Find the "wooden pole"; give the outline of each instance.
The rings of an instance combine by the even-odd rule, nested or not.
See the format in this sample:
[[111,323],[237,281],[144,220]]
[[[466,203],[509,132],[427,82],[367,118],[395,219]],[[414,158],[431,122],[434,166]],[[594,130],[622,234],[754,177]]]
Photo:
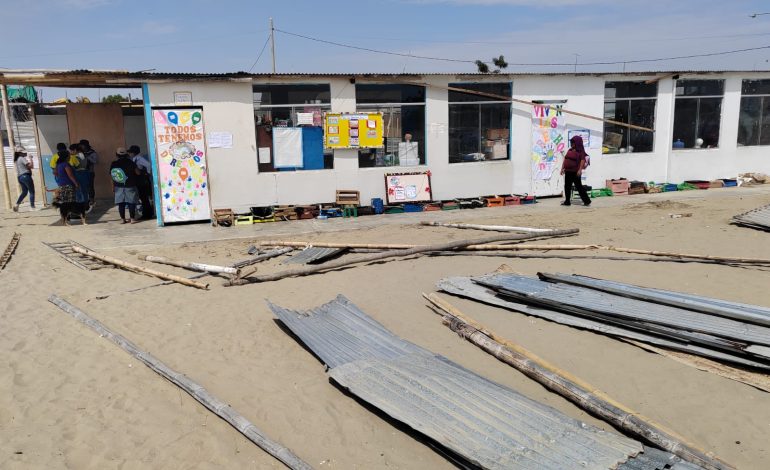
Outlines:
[[288,247],[270,251],[249,259],[248,259],[233,263],[231,266],[235,268],[242,268],[285,254],[293,251],[293,247]]
[[291,469],[304,470],[312,470],[311,466],[303,461],[289,449],[265,436],[256,426],[227,404],[209,393],[203,386],[189,378],[185,375],[172,369],[148,352],[142,350],[128,339],[114,332],[100,322],[66,301],[53,294],[47,299],[68,314],[100,335],[118,346],[130,355],[184,391],[212,412],[224,420],[252,442]]
[[145,274],[169,281],[177,282],[184,285],[201,289],[208,289],[208,284],[204,284],[199,282],[182,277],[131,264],[124,261],[83,248],[76,245],[72,245],[71,249],[76,252],[120,267],[132,271]]
[[[424,86],[442,89],[449,91],[453,91],[490,98],[503,102],[517,103],[532,106],[540,106],[541,104],[533,102],[496,94],[466,89],[457,87],[443,86],[419,82],[401,82],[420,86]],[[654,129],[613,120],[590,115],[565,109],[561,109],[562,113],[574,115],[597,121],[608,123],[623,127],[650,132],[655,132]]]
[[39,184],[35,187],[41,189],[42,206],[47,207],[49,206],[46,193],[47,189],[45,182],[43,163],[39,133],[39,130],[36,117],[36,110],[33,106],[29,106],[30,114],[31,115],[35,133],[35,139],[37,151],[38,172]]
[[[13,130],[11,124],[7,94],[6,84],[0,84],[0,96],[2,100],[2,107],[7,130],[10,150],[13,155],[14,149]],[[3,194],[4,196],[6,209],[11,209],[13,204],[11,200],[10,186],[7,168],[6,167],[4,149],[0,141],[0,157],[2,157],[2,168],[1,172],[3,181]]]
[[[462,248],[470,245],[505,241],[522,240],[546,236],[545,234],[509,234],[497,235],[479,239],[455,241],[441,244],[415,247],[409,249],[388,251],[381,253],[377,253],[348,260],[341,260],[320,265],[291,269],[277,273],[260,275],[248,280],[244,278],[257,270],[242,270],[240,279],[234,279],[229,281],[228,285],[240,285],[255,282],[264,282],[278,280],[288,277],[307,275],[360,263],[364,263],[396,257],[403,257],[435,251],[442,251]],[[579,229],[567,229],[551,232],[548,236],[559,236],[577,233]]]
[[505,226],[487,225],[452,223],[433,222],[423,221],[422,220],[421,225],[426,226],[433,226],[463,229],[469,229],[487,231],[510,232],[537,233],[549,233],[553,231],[553,229],[532,228],[526,227]]
[[710,453],[699,449],[677,435],[597,391],[595,387],[563,371],[532,353],[525,348],[506,340],[500,341],[499,337],[463,314],[457,309],[434,294],[428,295],[422,294],[426,299],[443,312],[443,323],[456,333],[495,357],[518,370],[547,388],[572,402],[582,409],[639,439],[666,450],[689,462],[711,470],[730,469],[734,468]]
[[[479,244],[463,247],[454,251],[514,251],[527,250],[550,251],[575,250],[599,250],[680,259],[703,260],[731,264],[751,264],[770,265],[770,259],[756,258],[727,257],[686,253],[666,252],[626,248],[595,244],[575,245],[544,245],[522,244]],[[293,241],[266,241],[260,243],[261,245],[302,247],[307,246],[334,248],[353,248],[388,250],[392,249],[405,250],[425,245],[408,245],[339,243],[324,243]],[[556,232],[548,233],[533,234],[533,238],[538,237],[545,237],[556,235]],[[446,250],[434,250],[438,251],[448,251]]]
[[148,255],[144,256],[139,255],[139,259],[155,263],[174,266],[196,271],[219,274],[224,274],[237,275],[239,271],[237,268],[205,264],[201,263],[179,261],[161,257]]

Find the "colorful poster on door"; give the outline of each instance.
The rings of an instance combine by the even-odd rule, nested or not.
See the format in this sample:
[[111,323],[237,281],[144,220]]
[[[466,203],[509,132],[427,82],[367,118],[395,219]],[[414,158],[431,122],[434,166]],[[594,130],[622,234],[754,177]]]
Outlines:
[[187,109],[173,108],[175,109],[153,109],[153,117],[157,160],[158,164],[158,180],[163,223],[210,220],[209,188],[207,171],[205,137],[202,109]]
[[533,180],[550,180],[555,172],[559,173],[561,160],[569,148],[565,134],[565,121],[561,105],[534,105],[532,119],[532,174]]

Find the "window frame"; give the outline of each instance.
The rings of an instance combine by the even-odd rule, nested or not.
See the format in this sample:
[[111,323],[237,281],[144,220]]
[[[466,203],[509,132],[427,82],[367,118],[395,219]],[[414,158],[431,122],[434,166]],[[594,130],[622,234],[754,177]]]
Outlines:
[[[327,82],[325,83],[252,83],[252,104],[255,121],[255,139],[258,151],[259,147],[259,133],[257,129],[261,125],[257,118],[258,113],[263,112],[267,112],[272,114],[272,110],[289,110],[290,119],[293,125],[290,127],[300,127],[296,125],[296,114],[303,108],[309,107],[320,108],[322,113],[330,112],[332,107],[331,102],[331,84]],[[261,104],[254,99],[255,89],[257,87],[267,88],[274,87],[283,87],[287,88],[292,87],[326,87],[322,92],[328,93],[329,101],[320,100],[320,103]],[[326,148],[322,146],[325,165],[327,160],[331,160],[331,167],[308,170],[301,168],[296,168],[292,170],[281,169],[275,168],[273,160],[268,164],[258,163],[259,173],[285,173],[307,171],[327,171],[334,170],[334,150]],[[274,123],[274,118],[271,117],[271,127],[276,127]],[[271,168],[264,168],[268,166]]]
[[[479,164],[490,163],[511,162],[513,153],[512,144],[513,120],[513,81],[482,81],[480,82],[456,82],[447,84],[451,88],[461,88],[476,85],[485,85],[492,84],[496,85],[505,84],[508,88],[508,100],[496,99],[489,97],[467,93],[467,95],[478,97],[479,101],[471,99],[466,101],[450,101],[450,93],[464,93],[454,90],[450,90],[447,96],[447,103],[448,118],[451,118],[452,111],[451,110],[452,106],[477,106],[478,118],[478,147],[482,148],[481,143],[483,139],[482,124],[482,106],[495,105],[507,105],[509,110],[508,115],[508,142],[506,146],[506,158],[475,161],[451,161],[451,152],[448,152],[447,161],[448,165],[459,164]],[[452,131],[451,123],[447,123],[447,139],[450,140]],[[451,142],[448,142],[447,148],[451,147]]]
[[[697,100],[695,118],[695,129],[696,141],[700,123],[701,99],[720,99],[719,108],[719,131],[717,145],[713,147],[706,147],[698,148],[694,147],[674,148],[673,146],[675,135],[673,136],[671,144],[671,151],[702,150],[716,150],[720,148],[720,144],[722,140],[723,127],[722,123],[723,115],[723,108],[725,88],[725,79],[677,79],[674,83],[674,102],[672,118],[672,130],[676,132],[675,128],[676,120],[676,102],[680,100]],[[721,82],[722,95],[681,95],[677,94],[677,90],[679,82],[686,82],[689,81],[708,81]]]
[[[654,124],[657,118],[659,89],[656,82],[655,87],[655,94],[651,96],[616,97],[608,98],[606,92],[610,83],[645,83],[641,80],[608,80],[604,82],[603,116],[606,120],[606,104],[613,103],[628,102],[628,122],[625,124],[631,124],[632,101],[642,102],[643,101],[653,101],[653,111],[652,120]],[[652,142],[650,150],[638,151],[635,148],[632,153],[647,154],[655,152],[655,146],[656,142],[655,133],[652,133]],[[631,139],[631,129],[624,126],[624,139],[626,142],[626,150],[629,145],[633,146]],[[602,131],[603,137],[607,132],[607,126],[618,126],[614,124],[609,124],[604,122]],[[603,155],[616,155],[609,153],[605,154],[602,152]],[[619,151],[617,155],[623,155]]]
[[[748,82],[768,82],[770,85],[770,79],[742,79],[741,90],[741,98],[739,110],[743,108],[744,99],[758,98],[760,100],[758,124],[757,129],[757,143],[746,144],[742,144],[736,140],[737,146],[740,147],[763,147],[770,146],[770,143],[762,144],[762,129],[765,118],[764,108],[766,99],[770,98],[770,89],[765,93],[749,93],[744,90]],[[739,113],[738,126],[738,132],[740,135],[741,117]],[[767,120],[770,121],[770,113],[768,113]]]
[[[423,89],[423,102],[384,102],[380,103],[364,102],[358,103],[358,95],[356,91],[356,102],[355,107],[356,113],[375,112],[382,112],[383,109],[389,109],[398,108],[400,114],[403,107],[422,107],[423,113],[423,126],[422,153],[417,155],[420,157],[420,162],[417,167],[423,167],[428,165],[428,142],[427,121],[426,117],[427,113],[427,86],[396,83],[370,83],[358,83],[355,85],[376,86],[384,86],[403,85],[419,87]],[[416,167],[400,165],[368,166],[362,167],[360,163],[361,155],[361,150],[379,150],[377,149],[356,149],[358,158],[358,168],[364,170],[373,169],[396,168],[402,168],[407,169]],[[403,134],[404,130],[402,125],[401,133]],[[388,138],[383,135],[383,139]]]

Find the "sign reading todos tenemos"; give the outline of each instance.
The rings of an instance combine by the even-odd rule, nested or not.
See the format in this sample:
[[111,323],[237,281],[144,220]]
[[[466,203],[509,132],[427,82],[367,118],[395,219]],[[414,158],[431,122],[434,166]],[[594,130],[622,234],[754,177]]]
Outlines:
[[198,109],[175,109],[153,109],[156,151],[158,166],[158,180],[163,222],[184,222],[210,219],[209,190],[208,182],[202,110]]

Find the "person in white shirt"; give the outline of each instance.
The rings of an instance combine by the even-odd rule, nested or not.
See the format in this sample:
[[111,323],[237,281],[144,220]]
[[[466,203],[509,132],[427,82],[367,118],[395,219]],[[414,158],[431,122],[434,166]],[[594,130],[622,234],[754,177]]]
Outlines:
[[153,207],[150,202],[152,191],[152,181],[151,177],[152,173],[151,163],[145,155],[142,155],[140,147],[136,145],[131,145],[128,150],[129,156],[140,171],[140,175],[137,177],[138,182],[137,186],[142,207],[142,219],[149,219],[153,218]]

